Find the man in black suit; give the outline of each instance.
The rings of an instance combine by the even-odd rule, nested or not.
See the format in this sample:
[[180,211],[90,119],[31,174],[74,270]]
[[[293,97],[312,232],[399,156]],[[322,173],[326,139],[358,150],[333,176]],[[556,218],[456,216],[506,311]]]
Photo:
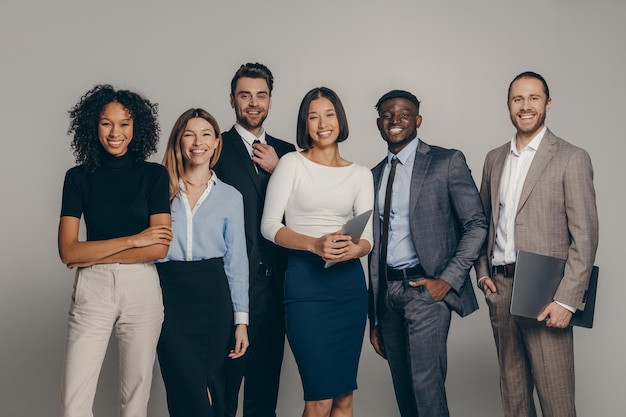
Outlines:
[[250,269],[250,325],[248,330],[250,346],[245,356],[228,362],[226,373],[226,417],[235,417],[241,383],[245,377],[244,389],[243,416],[248,417],[271,417],[275,415],[284,345],[284,333],[283,283],[287,256],[286,251],[261,237],[260,223],[268,180],[282,155],[295,150],[293,145],[266,134],[262,125],[271,107],[271,94],[273,86],[273,76],[268,68],[258,63],[247,63],[239,68],[231,82],[230,102],[236,114],[236,124],[228,131],[222,134],[223,146],[220,158],[214,169],[218,178],[235,187],[243,196],[247,247]]

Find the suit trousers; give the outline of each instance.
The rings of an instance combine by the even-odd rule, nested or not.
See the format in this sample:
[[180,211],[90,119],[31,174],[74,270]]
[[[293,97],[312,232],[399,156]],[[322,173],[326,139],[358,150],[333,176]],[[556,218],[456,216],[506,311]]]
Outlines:
[[402,417],[449,417],[445,387],[447,368],[447,340],[451,318],[451,311],[443,301],[436,302],[424,286],[410,287],[407,281],[390,281],[378,315],[378,327],[390,368],[398,407]]
[[237,411],[240,386],[244,379],[243,417],[275,417],[285,340],[285,329],[283,288],[277,284],[277,276],[266,274],[262,267],[255,273],[250,273],[250,324],[248,329],[250,345],[245,355],[239,358],[227,361],[226,370],[226,395],[225,402],[226,408],[225,417],[234,417]]
[[497,273],[493,278],[497,289],[496,293],[487,290],[486,298],[498,355],[500,374],[500,386],[505,417],[537,417],[533,395],[535,385],[544,417],[576,417],[574,397],[575,380],[574,375],[573,333],[572,326],[564,329],[550,328],[534,319],[511,315],[509,311],[513,280]]
[[92,409],[99,375],[113,328],[118,341],[119,353],[120,402],[120,417],[146,417],[156,351],[156,347],[164,317],[161,290],[156,269],[152,262],[132,264],[103,264],[77,269],[69,316],[62,390],[62,417],[93,417]]

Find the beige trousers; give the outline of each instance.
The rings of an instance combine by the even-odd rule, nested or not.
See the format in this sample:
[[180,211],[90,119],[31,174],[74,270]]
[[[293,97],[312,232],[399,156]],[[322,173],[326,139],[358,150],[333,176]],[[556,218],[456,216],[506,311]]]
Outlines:
[[535,387],[544,417],[576,417],[574,394],[575,383],[574,376],[573,332],[571,327],[564,329],[550,328],[534,319],[515,316],[509,313],[513,280],[497,273],[493,278],[497,288],[497,293],[486,292],[486,301],[489,307],[491,322],[497,350],[500,372],[500,384],[504,417],[537,417],[533,394]]
[[150,392],[156,348],[163,320],[163,308],[161,291],[157,271],[152,262],[133,264],[105,264],[77,269],[68,322],[68,328],[62,389],[62,417],[91,417],[97,382],[112,330],[114,329],[119,348],[120,406],[120,417],[146,417],[147,405]]

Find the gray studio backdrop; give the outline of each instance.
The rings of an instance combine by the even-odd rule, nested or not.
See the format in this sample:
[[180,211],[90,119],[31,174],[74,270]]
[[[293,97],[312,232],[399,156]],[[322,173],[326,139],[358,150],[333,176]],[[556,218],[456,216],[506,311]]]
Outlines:
[[[3,0],[0,6],[0,128],[2,159],[0,165],[2,200],[0,296],[0,417],[56,416],[59,412],[59,390],[63,358],[65,326],[74,274],[60,263],[55,244],[64,172],[74,164],[67,135],[67,110],[97,82],[138,90],[160,104],[161,142],[155,161],[160,161],[172,122],[187,108],[201,106],[213,113],[225,130],[235,121],[228,102],[229,81],[241,62],[265,62],[275,74],[274,102],[265,126],[272,135],[294,142],[297,107],[306,90],[321,84],[332,88],[341,96],[349,117],[351,137],[340,146],[345,157],[370,168],[386,154],[376,128],[373,105],[384,92],[396,88],[410,90],[423,100],[421,138],[427,142],[463,150],[478,183],[486,152],[511,138],[513,131],[505,105],[507,84],[519,72],[530,69],[546,76],[554,101],[546,123],[558,135],[588,150],[593,160],[602,235],[597,260],[601,272],[595,329],[575,329],[577,402],[580,416],[622,416],[625,388],[623,296],[626,291],[623,267],[625,150],[624,133],[626,60],[624,54],[626,3],[619,0],[435,1],[399,0],[227,1],[29,1]],[[487,310],[480,295],[481,310],[464,319],[454,318],[449,340],[448,396],[452,414],[461,417],[492,417],[501,416],[495,352]],[[363,417],[398,416],[387,367],[365,340],[355,401],[355,415]],[[300,416],[302,405],[301,386],[293,358],[287,348],[278,408],[281,417]],[[116,350],[113,342],[103,367],[95,409],[96,417],[116,416]],[[149,416],[167,416],[163,386],[157,367]]]

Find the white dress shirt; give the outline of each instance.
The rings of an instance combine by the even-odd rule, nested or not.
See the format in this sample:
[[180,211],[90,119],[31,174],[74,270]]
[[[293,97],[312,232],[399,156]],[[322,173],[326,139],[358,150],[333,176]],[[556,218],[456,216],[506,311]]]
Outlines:
[[266,145],[265,131],[263,131],[261,135],[257,137],[252,133],[237,123],[233,126],[242,139],[247,150],[251,157],[253,156],[253,141],[257,140]]
[[493,253],[492,265],[504,265],[514,263],[516,258],[515,238],[514,234],[516,214],[523,186],[529,169],[547,128],[543,127],[525,148],[518,152],[515,135],[511,140],[510,151],[505,162],[500,185],[499,196],[500,204],[495,243]]

